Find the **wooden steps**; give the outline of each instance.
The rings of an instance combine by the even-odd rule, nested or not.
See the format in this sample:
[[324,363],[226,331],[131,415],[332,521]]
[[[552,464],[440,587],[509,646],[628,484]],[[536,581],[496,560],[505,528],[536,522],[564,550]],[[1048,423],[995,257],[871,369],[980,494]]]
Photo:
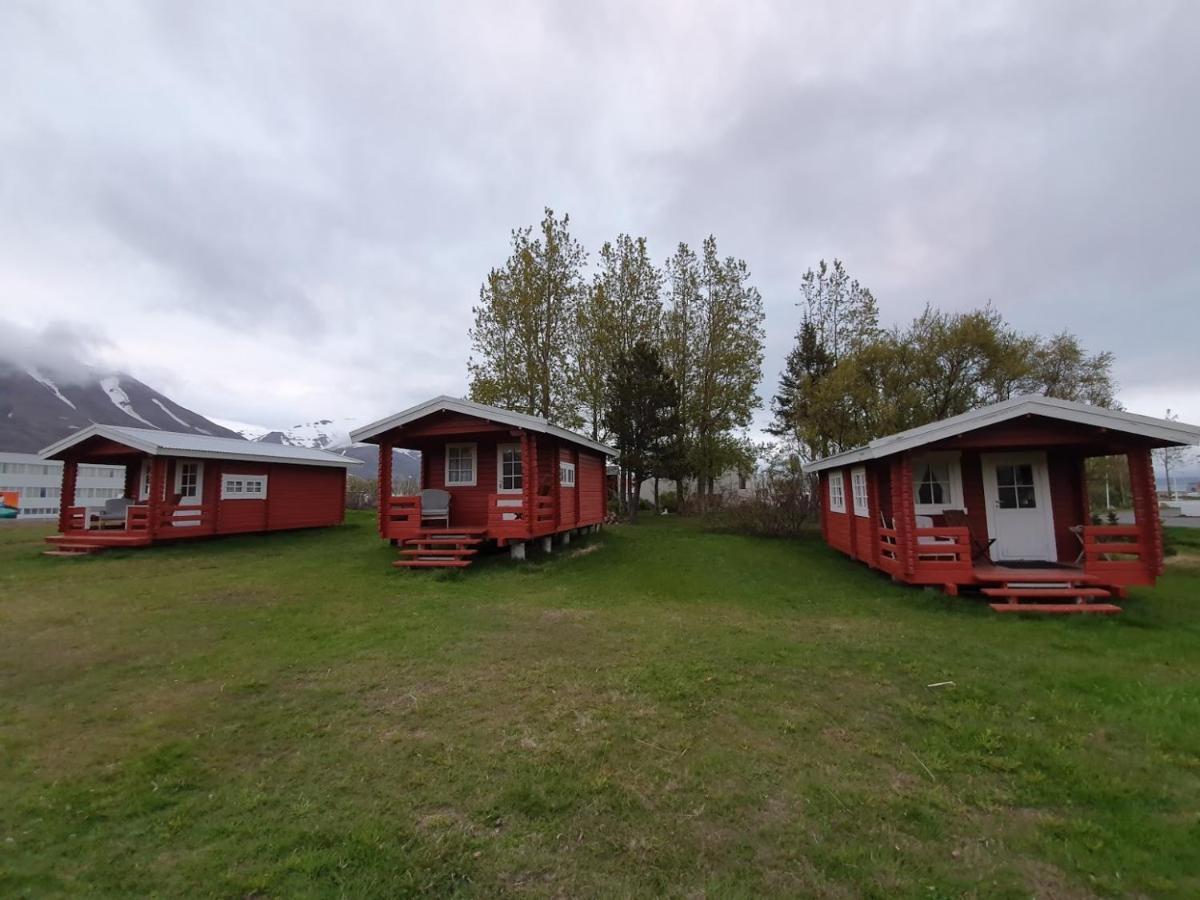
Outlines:
[[1003,613],[1064,614],[1118,614],[1122,612],[1122,608],[1111,603],[1086,603],[1064,604],[1042,603],[994,603],[989,606],[995,611]]
[[1112,599],[1113,593],[1111,589],[1102,585],[1100,577],[1069,568],[1011,568],[1000,566],[978,568],[974,574],[983,596],[1000,601],[988,604],[994,611],[1007,613],[1060,614],[1116,614],[1122,611],[1118,605],[1100,601]]
[[464,568],[469,566],[483,541],[486,529],[478,528],[466,529],[445,528],[425,531],[420,537],[404,539],[400,554],[401,558],[392,563],[399,568]]
[[1002,588],[986,588],[981,591],[985,596],[1000,598],[1027,599],[1078,598],[1094,599],[1099,598],[1107,598],[1112,596],[1108,590],[1101,588],[1065,587],[1044,588],[1022,587],[1011,586]]
[[45,539],[50,548],[42,550],[42,555],[51,557],[64,558],[75,558],[97,554],[114,545],[109,543],[60,534],[50,536]]
[[394,561],[393,566],[405,568],[464,568],[470,566],[470,560],[464,559],[452,559],[448,558],[442,559],[419,558]]

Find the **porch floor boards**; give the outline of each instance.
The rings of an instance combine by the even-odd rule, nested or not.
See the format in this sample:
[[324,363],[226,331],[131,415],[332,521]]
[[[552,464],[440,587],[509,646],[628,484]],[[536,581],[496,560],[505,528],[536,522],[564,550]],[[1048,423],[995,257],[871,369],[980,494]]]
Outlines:
[[1060,567],[1046,568],[1019,568],[985,564],[975,566],[972,571],[974,581],[981,584],[1000,583],[1050,583],[1093,584],[1102,581],[1100,577],[1086,573],[1081,569]]

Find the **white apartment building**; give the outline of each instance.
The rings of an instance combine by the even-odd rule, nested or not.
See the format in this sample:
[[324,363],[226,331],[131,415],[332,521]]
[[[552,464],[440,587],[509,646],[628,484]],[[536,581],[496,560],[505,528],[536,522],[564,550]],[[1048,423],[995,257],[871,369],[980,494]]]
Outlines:
[[[44,460],[35,454],[4,452],[0,451],[0,492],[18,492],[20,497],[18,518],[49,520],[57,518],[61,503],[62,463]],[[123,496],[125,471],[123,466],[89,465],[79,467],[75,497],[72,506],[103,506],[105,500]]]

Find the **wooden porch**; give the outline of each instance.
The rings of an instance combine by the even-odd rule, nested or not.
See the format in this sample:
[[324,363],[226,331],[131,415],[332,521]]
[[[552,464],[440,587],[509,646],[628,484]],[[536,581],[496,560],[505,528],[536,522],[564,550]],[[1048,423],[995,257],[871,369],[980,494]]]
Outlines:
[[899,581],[940,587],[954,597],[963,589],[974,590],[995,601],[989,605],[998,612],[1118,614],[1120,607],[1103,601],[1126,596],[1128,586],[1153,583],[1156,572],[1156,557],[1144,541],[1144,529],[1138,525],[1086,525],[1076,528],[1081,548],[1074,563],[1046,562],[994,562],[972,542],[969,528],[941,526],[905,529],[878,527],[875,565]]
[[199,505],[142,503],[128,506],[124,522],[116,524],[98,522],[93,508],[79,506],[68,507],[60,515],[60,533],[46,538],[52,549],[43,552],[48,556],[80,556],[113,548],[147,546],[159,540],[207,536],[216,533],[216,505],[215,501]]

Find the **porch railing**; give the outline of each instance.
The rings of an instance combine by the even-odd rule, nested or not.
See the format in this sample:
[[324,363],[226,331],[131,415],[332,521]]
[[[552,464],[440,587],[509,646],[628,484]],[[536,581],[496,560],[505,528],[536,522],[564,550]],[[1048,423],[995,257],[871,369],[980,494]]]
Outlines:
[[1085,525],[1082,529],[1082,561],[1085,572],[1098,575],[1145,574],[1152,571],[1153,562],[1150,551],[1142,542],[1141,528],[1136,525]]
[[419,533],[422,519],[421,499],[420,495],[393,496],[388,499],[385,514],[385,536],[391,539],[413,536]]
[[489,494],[488,499],[488,516],[487,527],[489,536],[500,538],[525,538],[531,536],[530,521],[523,496],[511,494]]
[[150,524],[149,507],[146,505],[127,506],[126,515],[126,530],[140,532],[145,532],[149,530]]
[[85,530],[88,526],[88,508],[81,506],[67,507],[66,524],[66,530]]
[[972,570],[972,554],[969,530],[964,527],[937,526],[913,529],[915,564],[914,574],[925,576],[968,577]]
[[[207,504],[201,505],[165,504],[157,507],[157,527],[155,531],[156,536],[187,535],[209,534],[215,532],[215,508]],[[147,509],[147,521],[149,517]]]

